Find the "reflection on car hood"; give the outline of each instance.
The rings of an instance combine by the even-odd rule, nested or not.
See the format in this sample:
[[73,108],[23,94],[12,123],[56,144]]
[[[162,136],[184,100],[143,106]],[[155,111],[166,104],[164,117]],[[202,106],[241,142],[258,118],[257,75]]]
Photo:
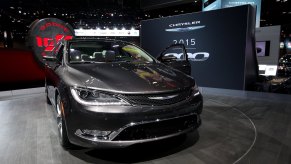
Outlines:
[[71,64],[68,70],[68,73],[78,77],[80,81],[82,81],[84,86],[91,88],[97,88],[101,90],[105,90],[114,92],[125,93],[150,93],[172,91],[186,88],[194,85],[194,80],[190,77],[179,71],[170,68],[162,64],[157,63],[151,64],[144,64],[122,63],[103,63],[101,64]]

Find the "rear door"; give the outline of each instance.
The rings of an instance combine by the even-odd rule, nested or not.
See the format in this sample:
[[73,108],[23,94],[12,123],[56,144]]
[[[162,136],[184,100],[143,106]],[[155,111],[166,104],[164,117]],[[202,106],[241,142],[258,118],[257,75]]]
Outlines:
[[168,47],[159,55],[157,59],[163,63],[174,68],[183,72],[188,75],[191,75],[191,65],[188,59],[187,53],[184,44],[175,44]]

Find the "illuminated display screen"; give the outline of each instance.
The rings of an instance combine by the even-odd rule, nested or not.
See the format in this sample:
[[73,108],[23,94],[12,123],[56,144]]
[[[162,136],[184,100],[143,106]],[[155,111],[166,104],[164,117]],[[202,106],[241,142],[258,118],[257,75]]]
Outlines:
[[210,5],[217,0],[209,0],[203,3],[204,8],[205,8]]
[[269,56],[270,46],[270,41],[258,41],[256,42],[256,46],[257,56],[260,57]]
[[237,6],[251,4],[249,5],[256,6],[256,27],[260,27],[261,8],[261,0],[203,0],[202,11],[207,11],[224,8],[233,7]]
[[221,9],[221,0],[203,0],[202,11],[208,11],[212,10]]

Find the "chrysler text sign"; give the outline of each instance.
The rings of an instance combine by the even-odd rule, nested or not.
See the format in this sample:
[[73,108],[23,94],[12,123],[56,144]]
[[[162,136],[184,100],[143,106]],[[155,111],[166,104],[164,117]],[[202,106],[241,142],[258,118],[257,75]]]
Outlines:
[[44,18],[46,19],[37,20],[33,22],[30,26],[30,28],[27,41],[28,41],[28,46],[31,47],[34,53],[35,57],[40,64],[43,64],[43,60],[42,57],[45,56],[51,56],[56,54],[57,48],[60,43],[64,40],[71,40],[74,36],[74,31],[71,26],[67,23],[66,23],[61,20],[54,18]]
[[[200,86],[209,87],[235,89],[246,89],[251,82],[254,81],[256,74],[256,59],[254,47],[254,35],[255,21],[254,17],[255,11],[249,4],[244,6],[236,7],[205,12],[193,13],[142,21],[141,26],[141,46],[152,55],[158,56],[164,48],[172,44],[184,44],[187,50],[188,57],[191,63],[192,69],[192,75],[197,81]],[[180,58],[181,54],[174,52],[169,52],[175,57]]]

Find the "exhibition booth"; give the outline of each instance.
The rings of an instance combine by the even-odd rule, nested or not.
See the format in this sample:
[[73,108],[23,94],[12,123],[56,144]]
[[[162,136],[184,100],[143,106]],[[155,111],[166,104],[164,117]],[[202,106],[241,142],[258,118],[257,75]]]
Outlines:
[[[88,29],[78,28],[61,19],[49,17],[38,19],[31,23],[25,41],[25,49],[0,48],[0,76],[0,113],[4,114],[0,122],[2,126],[0,135],[3,155],[0,159],[7,163],[15,163],[15,157],[29,163],[54,162],[97,163],[134,163],[139,162],[156,163],[289,163],[291,152],[290,117],[291,83],[288,61],[284,53],[279,54],[285,47],[288,52],[289,41],[281,38],[281,25],[260,27],[261,0],[244,1],[240,3],[230,0],[202,0],[202,12],[179,14],[172,16],[141,20],[139,29],[133,28],[104,28]],[[5,45],[12,44],[7,35]]]

